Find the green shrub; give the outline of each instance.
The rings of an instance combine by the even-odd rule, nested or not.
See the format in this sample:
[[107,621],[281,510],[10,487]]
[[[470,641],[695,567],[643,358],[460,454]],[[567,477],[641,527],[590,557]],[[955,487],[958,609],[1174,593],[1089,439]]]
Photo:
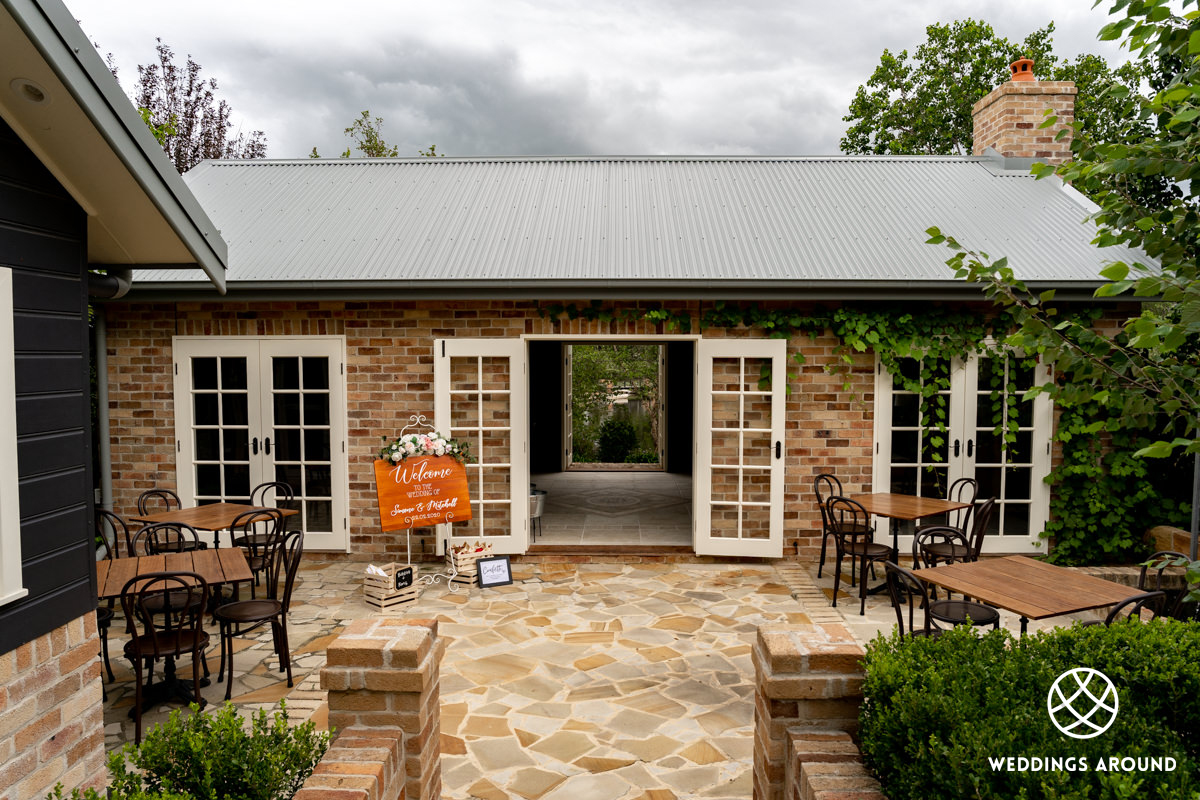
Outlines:
[[[865,697],[860,718],[862,750],[869,766],[877,773],[890,800],[956,800],[960,798],[1041,798],[1102,800],[1106,798],[1198,798],[1194,787],[1200,780],[1200,671],[1195,668],[1196,653],[1200,653],[1200,624],[1158,619],[1152,623],[1058,629],[1017,639],[1003,629],[982,635],[967,627],[957,628],[934,640],[879,637],[867,647]],[[1114,682],[1119,694],[1119,713],[1108,732],[1087,740],[1068,738],[1054,727],[1047,712],[1047,695],[1058,675],[1080,665],[1100,670]],[[1088,771],[994,772],[988,758],[1010,757],[1086,757]],[[1174,757],[1178,764],[1173,772],[1106,772],[1093,769],[1100,757]]]
[[[317,731],[312,721],[290,728],[285,702],[281,706],[270,721],[265,710],[259,709],[246,728],[233,705],[228,703],[212,714],[201,713],[194,703],[190,715],[184,716],[176,709],[166,722],[150,729],[139,746],[129,745],[110,754],[108,765],[110,776],[110,800],[288,800],[298,791],[327,749],[332,734]],[[94,791],[74,791],[71,800],[100,800]],[[62,798],[60,786],[48,798]]]
[[634,427],[626,415],[619,415],[607,420],[601,425],[598,444],[598,453],[600,461],[606,463],[620,463],[625,461],[627,455],[633,450],[637,443],[636,433]]
[[637,449],[629,453],[624,459],[625,463],[656,463],[660,460],[657,452],[653,450]]

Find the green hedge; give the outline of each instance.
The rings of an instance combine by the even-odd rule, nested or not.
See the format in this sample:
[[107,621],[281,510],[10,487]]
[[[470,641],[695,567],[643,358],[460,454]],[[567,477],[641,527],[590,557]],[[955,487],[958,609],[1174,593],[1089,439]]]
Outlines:
[[[890,800],[929,800],[1051,798],[1058,800],[1121,798],[1200,798],[1200,689],[1200,624],[1158,619],[1151,623],[1126,622],[1109,627],[1075,627],[1037,633],[1019,639],[1003,629],[982,634],[964,626],[933,640],[879,637],[867,646],[865,696],[860,719],[862,748],[867,764],[877,773]],[[1086,741],[1065,736],[1050,722],[1046,698],[1057,676],[1074,667],[1090,667],[1106,674],[1118,688],[1119,712],[1109,731]],[[1096,771],[1097,758],[1113,756],[1175,758],[1175,771]],[[1019,772],[994,769],[990,759],[1011,757],[1075,758],[1073,770]],[[1081,757],[1089,767],[1084,772],[1077,768]]]

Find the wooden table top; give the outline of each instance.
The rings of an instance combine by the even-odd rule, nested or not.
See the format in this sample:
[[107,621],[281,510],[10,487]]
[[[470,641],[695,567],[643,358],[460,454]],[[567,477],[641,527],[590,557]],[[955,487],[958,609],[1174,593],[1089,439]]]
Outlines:
[[128,581],[138,575],[161,571],[189,571],[201,575],[211,586],[253,580],[253,576],[242,548],[234,547],[121,558],[97,562],[98,598],[103,599],[120,597],[123,588]]
[[186,524],[198,530],[215,531],[227,529],[240,514],[252,511],[277,510],[285,517],[299,514],[298,510],[281,508],[254,506],[246,504],[226,503],[216,503],[138,516],[131,516],[130,520],[148,523],[177,522]]
[[958,563],[918,570],[914,574],[922,580],[1034,620],[1109,606],[1137,593],[1137,589],[1022,556],[1010,556],[965,563]]
[[922,517],[936,515],[967,508],[971,503],[893,493],[875,493],[871,494],[854,495],[849,498],[860,504],[870,514],[901,520],[916,520]]

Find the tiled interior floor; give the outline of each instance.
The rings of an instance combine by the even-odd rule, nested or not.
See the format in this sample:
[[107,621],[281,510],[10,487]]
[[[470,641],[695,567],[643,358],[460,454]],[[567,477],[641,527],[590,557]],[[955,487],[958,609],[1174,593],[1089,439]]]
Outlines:
[[533,543],[551,545],[692,545],[692,484],[690,476],[656,471],[572,471],[532,475],[531,480],[537,488],[548,492],[540,530]]

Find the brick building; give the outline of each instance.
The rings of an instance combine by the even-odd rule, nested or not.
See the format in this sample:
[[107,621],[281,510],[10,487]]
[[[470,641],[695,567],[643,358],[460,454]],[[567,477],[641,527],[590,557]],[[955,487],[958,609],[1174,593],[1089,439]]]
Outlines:
[[[819,547],[811,478],[827,468],[838,472],[849,491],[888,490],[925,493],[959,475],[972,475],[1001,502],[991,549],[1034,553],[1047,511],[1052,411],[1044,399],[1022,406],[1018,449],[984,442],[994,423],[974,414],[985,372],[1009,368],[972,357],[952,364],[950,441],[964,442],[939,463],[927,459],[912,394],[897,389],[869,352],[853,363],[848,384],[823,370],[834,358],[832,337],[775,339],[758,329],[700,327],[704,312],[722,302],[805,309],[845,303],[902,304],[917,314],[936,303],[991,311],[977,289],[953,278],[942,250],[924,244],[926,228],[935,224],[978,249],[1004,256],[1031,288],[1055,288],[1060,299],[1090,300],[1104,262],[1132,254],[1096,251],[1085,198],[1057,181],[1029,177],[1033,157],[1062,158],[1042,145],[1041,107],[1053,104],[1067,123],[1074,86],[1036,82],[1001,86],[976,106],[978,131],[1004,149],[967,157],[541,157],[205,162],[185,178],[230,245],[228,294],[222,298],[193,273],[166,269],[141,275],[129,294],[105,307],[113,507],[130,509],[138,492],[153,486],[175,486],[188,504],[242,498],[260,481],[282,479],[296,488],[309,552],[374,561],[405,557],[409,538],[380,532],[370,463],[382,436],[396,434],[413,413],[472,445],[472,521],[415,532],[412,548],[429,557],[451,540],[489,539],[499,553],[538,553],[529,533],[528,485],[531,473],[555,473],[571,466],[565,381],[573,346],[606,341],[659,345],[667,412],[664,468],[691,481],[691,550],[701,556],[778,557]],[[649,308],[685,315],[691,326],[670,328],[635,311]],[[611,313],[551,314],[567,304]],[[1005,383],[1028,384],[1033,375],[1006,375]]]

